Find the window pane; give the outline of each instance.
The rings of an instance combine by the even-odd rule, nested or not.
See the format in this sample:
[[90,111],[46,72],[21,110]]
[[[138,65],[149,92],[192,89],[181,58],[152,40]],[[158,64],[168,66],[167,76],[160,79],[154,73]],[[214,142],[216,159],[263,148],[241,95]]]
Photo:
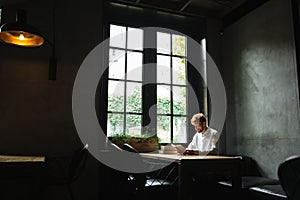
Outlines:
[[187,125],[186,122],[187,122],[186,117],[175,117],[174,115],[173,130],[173,142],[176,143],[186,143],[187,139],[187,135],[186,130]]
[[126,108],[127,112],[131,112],[140,113],[142,112],[142,106],[141,108],[142,100],[142,96],[141,92],[142,84],[138,83],[127,82],[127,86],[126,91],[127,99]]
[[129,80],[142,81],[142,70],[143,58],[143,54],[138,52],[128,52],[127,55],[127,79]]
[[170,56],[165,56],[157,55],[157,82],[160,83],[166,83],[170,84]]
[[107,131],[107,136],[111,136],[117,134],[123,134],[124,128],[124,116],[125,115],[121,114],[108,113]]
[[159,116],[158,114],[157,119],[157,136],[161,139],[161,143],[169,143],[171,142],[171,138],[170,123],[171,125],[170,117],[168,116]]
[[126,27],[114,25],[110,25],[110,46],[112,47],[116,47],[125,48],[126,36]]
[[157,113],[160,114],[169,114],[171,109],[170,98],[170,86],[166,86],[158,85],[157,88]]
[[175,55],[185,56],[186,54],[186,38],[184,36],[176,35],[172,35],[172,54]]
[[109,80],[108,83],[108,111],[116,111],[120,112],[124,111],[124,82],[122,81],[115,81]]
[[185,115],[186,113],[186,87],[174,86],[173,87],[172,93],[173,97],[173,113],[176,114]]
[[157,35],[157,53],[158,53],[170,54],[171,50],[170,52],[171,47],[170,40],[171,42],[170,38],[170,34],[158,32]]
[[143,49],[143,31],[142,29],[132,28],[128,28],[128,45],[127,47],[128,49],[141,50]]
[[186,60],[187,59],[183,58],[174,57],[173,60],[173,66],[172,70],[173,76],[173,84],[177,84],[186,85]]
[[109,62],[109,78],[124,79],[125,77],[125,51],[122,50],[110,49]]
[[127,133],[132,136],[141,136],[141,115],[132,115],[128,114],[127,116],[126,114],[126,133]]

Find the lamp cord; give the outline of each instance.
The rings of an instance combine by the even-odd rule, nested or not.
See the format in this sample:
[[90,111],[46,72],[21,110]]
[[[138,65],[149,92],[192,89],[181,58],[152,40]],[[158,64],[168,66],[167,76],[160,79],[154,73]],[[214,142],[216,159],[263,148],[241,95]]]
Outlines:
[[56,50],[56,44],[55,46],[56,40],[55,42],[56,38],[55,22],[55,18],[56,6],[55,0],[53,0],[53,9],[52,22],[53,36],[53,40],[51,45],[52,47],[52,54],[50,58],[49,65],[49,70],[48,79],[51,80],[56,80],[57,68]]
[[53,17],[52,15],[53,19],[52,18],[53,22],[52,20],[53,35],[53,45],[52,52],[52,56],[55,57],[55,48],[56,46],[55,47],[56,40],[55,42],[56,38],[56,34],[55,23],[55,14],[56,10],[55,7],[56,9],[56,4],[55,0],[53,0]]

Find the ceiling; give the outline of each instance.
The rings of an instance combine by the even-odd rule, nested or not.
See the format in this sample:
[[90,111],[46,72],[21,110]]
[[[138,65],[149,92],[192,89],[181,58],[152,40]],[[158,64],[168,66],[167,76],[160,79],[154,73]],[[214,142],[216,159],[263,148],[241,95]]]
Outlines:
[[[203,17],[211,17],[223,19],[223,23],[225,26],[230,24],[237,20],[241,17],[269,0],[105,0],[107,1],[148,8],[180,14],[192,16]],[[11,4],[16,4],[28,2],[33,0],[0,0],[0,5]]]
[[222,17],[231,11],[244,3],[250,0],[112,0],[110,1],[134,5],[148,7],[169,11],[176,12],[188,15],[193,15],[203,17]]

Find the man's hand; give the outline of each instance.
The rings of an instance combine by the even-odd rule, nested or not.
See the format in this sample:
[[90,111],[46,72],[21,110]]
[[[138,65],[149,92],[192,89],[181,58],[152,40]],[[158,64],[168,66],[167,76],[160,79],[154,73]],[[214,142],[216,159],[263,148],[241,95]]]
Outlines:
[[183,154],[185,152],[186,148],[182,145],[172,145],[177,149],[178,153]]

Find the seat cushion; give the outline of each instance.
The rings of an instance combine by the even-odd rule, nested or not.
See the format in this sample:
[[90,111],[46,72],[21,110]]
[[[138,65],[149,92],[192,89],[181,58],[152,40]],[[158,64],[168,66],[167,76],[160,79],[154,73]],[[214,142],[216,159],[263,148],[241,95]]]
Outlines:
[[[272,185],[279,184],[279,180],[265,177],[257,176],[243,176],[241,179],[242,188],[247,188],[255,186],[266,185]],[[232,180],[225,180],[223,181],[222,181],[217,182],[221,185],[229,186],[232,187]]]
[[287,196],[282,187],[280,184],[275,184],[277,185],[263,185],[251,187],[250,186],[249,191],[250,191],[257,195],[268,197],[271,199],[276,199],[274,198],[283,199],[287,199]]

